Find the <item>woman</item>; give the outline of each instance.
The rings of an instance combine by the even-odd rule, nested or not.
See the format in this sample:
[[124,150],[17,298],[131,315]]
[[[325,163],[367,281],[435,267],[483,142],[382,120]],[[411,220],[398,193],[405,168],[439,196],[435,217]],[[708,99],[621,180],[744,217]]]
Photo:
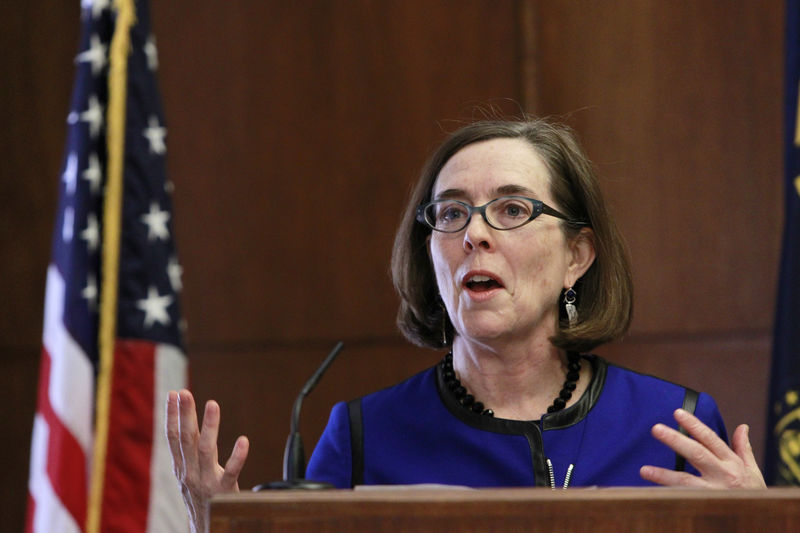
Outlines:
[[[737,427],[729,449],[724,425],[712,398],[664,381],[626,370],[584,353],[603,343],[619,338],[627,329],[632,309],[630,274],[622,240],[606,210],[592,169],[568,128],[539,120],[478,122],[454,132],[430,158],[415,189],[397,235],[392,262],[394,282],[402,301],[397,321],[405,336],[419,345],[450,350],[440,364],[396,386],[336,407],[309,464],[307,477],[345,487],[361,484],[445,483],[474,486],[562,486],[659,484],[716,487],[764,487],[744,425]],[[220,408],[212,401],[206,407],[202,431],[198,431],[194,404],[188,391],[169,395],[167,430],[177,471],[191,512],[217,491],[233,490],[247,453],[247,439],[238,440],[225,469],[217,463],[216,435]],[[679,424],[692,438],[676,431]],[[682,456],[690,459],[684,470]]]

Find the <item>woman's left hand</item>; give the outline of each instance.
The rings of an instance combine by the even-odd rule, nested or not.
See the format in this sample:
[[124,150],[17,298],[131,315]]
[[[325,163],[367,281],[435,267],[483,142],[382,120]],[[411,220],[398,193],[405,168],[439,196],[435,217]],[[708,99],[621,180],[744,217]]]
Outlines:
[[732,448],[727,445],[716,433],[693,415],[682,409],[677,409],[674,414],[676,421],[687,431],[691,438],[663,424],[656,424],[651,431],[654,437],[685,458],[700,472],[699,476],[648,465],[640,469],[641,477],[657,484],[670,486],[755,489],[766,488],[766,484],[755,459],[749,439],[749,427],[743,424],[737,427],[732,436]]

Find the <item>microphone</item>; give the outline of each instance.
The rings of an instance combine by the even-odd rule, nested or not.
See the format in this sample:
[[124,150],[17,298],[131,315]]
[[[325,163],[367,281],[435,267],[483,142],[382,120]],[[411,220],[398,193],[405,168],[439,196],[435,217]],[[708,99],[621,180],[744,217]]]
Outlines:
[[294,402],[290,423],[290,430],[285,449],[283,461],[283,480],[260,484],[254,487],[252,491],[296,489],[307,490],[330,489],[335,487],[328,483],[314,481],[305,479],[305,454],[302,439],[299,432],[299,420],[303,400],[313,389],[345,345],[340,341],[334,347],[316,371],[306,383]]

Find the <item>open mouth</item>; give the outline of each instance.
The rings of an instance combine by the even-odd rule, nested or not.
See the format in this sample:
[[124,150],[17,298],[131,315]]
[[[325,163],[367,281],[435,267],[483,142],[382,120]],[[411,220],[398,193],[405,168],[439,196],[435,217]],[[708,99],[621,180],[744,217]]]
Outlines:
[[477,292],[484,292],[502,287],[501,283],[492,277],[484,275],[473,275],[468,278],[465,283],[466,289]]

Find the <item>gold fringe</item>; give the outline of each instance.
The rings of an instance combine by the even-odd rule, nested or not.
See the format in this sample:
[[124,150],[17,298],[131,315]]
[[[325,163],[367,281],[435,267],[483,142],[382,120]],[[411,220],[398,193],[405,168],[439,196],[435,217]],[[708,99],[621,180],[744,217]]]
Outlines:
[[99,533],[103,503],[105,468],[107,451],[116,325],[123,186],[127,84],[127,64],[130,48],[130,29],[135,23],[135,9],[133,0],[115,0],[114,7],[117,12],[116,24],[110,47],[108,84],[109,88],[109,100],[106,114],[108,159],[103,218],[102,282],[98,338],[99,346],[99,366],[96,395],[95,435],[86,528],[86,533]]

